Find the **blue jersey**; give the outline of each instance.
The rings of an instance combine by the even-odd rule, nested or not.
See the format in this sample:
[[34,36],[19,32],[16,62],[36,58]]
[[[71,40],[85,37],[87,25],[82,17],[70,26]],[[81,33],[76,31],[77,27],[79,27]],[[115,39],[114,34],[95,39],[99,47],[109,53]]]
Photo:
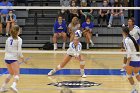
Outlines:
[[62,24],[59,24],[58,21],[55,22],[54,27],[54,33],[59,33],[68,31],[67,30],[66,23],[63,19]]
[[93,22],[90,22],[90,24],[87,24],[87,22],[85,22],[82,24],[82,28],[85,29],[93,29],[94,25]]
[[[3,3],[5,2],[0,2],[0,6],[13,6],[11,2]],[[10,9],[2,9],[0,10],[1,14],[8,14],[9,10]],[[12,9],[11,8],[11,10],[12,10]]]

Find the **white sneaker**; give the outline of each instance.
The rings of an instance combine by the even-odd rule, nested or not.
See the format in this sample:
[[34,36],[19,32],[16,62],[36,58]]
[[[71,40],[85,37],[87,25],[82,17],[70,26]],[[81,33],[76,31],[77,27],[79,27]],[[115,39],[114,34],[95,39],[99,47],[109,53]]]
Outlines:
[[124,69],[123,67],[120,71],[122,72],[126,70]]
[[109,29],[111,26],[111,24],[109,24],[108,27]]
[[48,73],[48,76],[52,76],[55,72],[56,71],[52,70]]
[[18,93],[18,91],[16,87],[12,86],[10,88],[14,93]]
[[134,89],[130,92],[133,93],[138,93],[138,90]]
[[54,44],[54,50],[57,50],[57,44]]
[[125,27],[125,24],[123,24],[122,27]]
[[88,77],[84,74],[80,77],[84,78]]
[[87,44],[86,49],[89,49],[89,44]]
[[0,87],[0,93],[3,93],[8,91],[8,89],[2,87],[1,89]]

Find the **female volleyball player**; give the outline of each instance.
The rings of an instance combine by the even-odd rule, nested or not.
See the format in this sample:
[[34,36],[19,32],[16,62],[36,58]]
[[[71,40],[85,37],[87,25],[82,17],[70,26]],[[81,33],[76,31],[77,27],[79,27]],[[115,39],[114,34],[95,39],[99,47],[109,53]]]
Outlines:
[[121,30],[123,30],[122,34],[125,39],[124,40],[124,46],[127,53],[127,62],[125,67],[128,77],[128,79],[130,83],[132,86],[132,92],[130,93],[138,93],[136,89],[136,85],[133,79],[132,74],[133,72],[135,76],[138,81],[140,82],[140,77],[139,73],[140,69],[140,55],[136,54],[130,54],[133,52],[139,52],[139,47],[137,43],[133,37],[129,34],[129,28],[127,27],[125,27]]
[[[135,22],[134,18],[129,18],[128,21],[128,27],[130,31],[129,33],[137,42],[140,47],[140,35],[139,37],[140,33],[140,28],[139,27],[135,25]],[[125,56],[123,61],[124,65],[123,63],[123,69],[120,70],[122,71],[126,70],[124,68],[126,64],[127,60],[126,56]]]
[[55,68],[48,73],[48,76],[51,76],[52,75],[57,71],[61,69],[70,61],[72,57],[74,57],[80,61],[80,69],[81,75],[84,79],[86,76],[84,72],[85,61],[83,59],[82,55],[80,54],[82,47],[81,43],[79,41],[79,37],[81,37],[81,31],[79,30],[78,29],[75,33],[76,36],[75,36],[73,41],[71,43],[70,41],[69,47],[67,51],[67,55],[65,57],[63,62],[61,63]]
[[6,63],[9,74],[2,85],[1,89],[0,90],[2,92],[6,91],[6,86],[12,77],[13,76],[14,76],[14,80],[10,88],[11,88],[11,90],[15,93],[19,92],[18,91],[16,87],[17,84],[19,80],[19,69],[20,71],[19,66],[18,60],[20,60],[24,61],[24,59],[22,53],[22,39],[18,36],[20,33],[20,27],[18,25],[14,25],[16,26],[13,26],[10,32],[10,36],[11,35],[6,41],[5,52],[6,50],[5,55],[5,56],[4,60],[5,58],[5,63]]

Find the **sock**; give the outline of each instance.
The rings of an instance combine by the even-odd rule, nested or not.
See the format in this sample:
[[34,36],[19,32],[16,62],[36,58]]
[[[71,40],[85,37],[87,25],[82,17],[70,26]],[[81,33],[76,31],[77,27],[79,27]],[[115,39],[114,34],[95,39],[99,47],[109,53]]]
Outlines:
[[80,69],[81,75],[82,75],[86,74],[84,73],[84,69]]
[[63,42],[63,49],[65,49],[65,44],[67,43]]
[[57,49],[57,43],[54,43],[54,49]]
[[90,40],[90,43],[93,44],[92,40]]
[[135,90],[136,88],[136,84],[132,85],[132,90]]
[[89,44],[87,42],[87,49],[89,49]]

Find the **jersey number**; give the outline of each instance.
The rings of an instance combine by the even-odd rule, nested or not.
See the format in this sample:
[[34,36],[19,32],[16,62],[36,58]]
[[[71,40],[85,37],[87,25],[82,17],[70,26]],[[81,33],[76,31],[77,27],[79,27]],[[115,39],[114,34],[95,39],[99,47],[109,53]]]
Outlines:
[[13,39],[10,40],[10,45],[14,44],[13,43]]

